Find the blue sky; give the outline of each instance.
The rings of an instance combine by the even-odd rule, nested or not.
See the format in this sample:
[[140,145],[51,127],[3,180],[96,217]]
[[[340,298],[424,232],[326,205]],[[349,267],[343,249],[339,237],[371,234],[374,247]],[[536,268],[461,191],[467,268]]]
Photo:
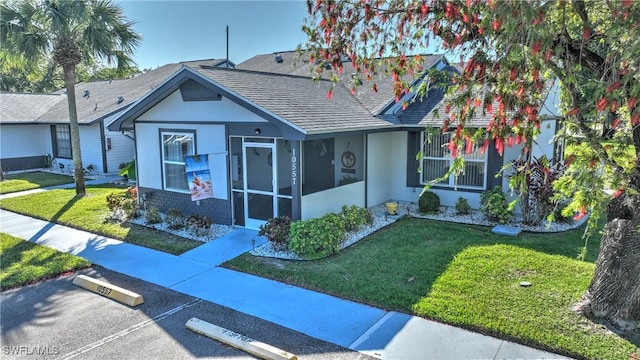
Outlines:
[[139,69],[154,68],[162,65],[181,61],[214,58],[224,58],[226,54],[226,25],[230,27],[229,38],[229,60],[239,63],[255,55],[295,49],[297,45],[306,42],[306,37],[301,30],[301,26],[307,14],[305,2],[300,0],[290,1],[217,1],[211,0],[189,1],[139,0],[120,0],[116,2],[123,8],[128,19],[137,22],[133,28],[142,35],[142,41],[133,58]]

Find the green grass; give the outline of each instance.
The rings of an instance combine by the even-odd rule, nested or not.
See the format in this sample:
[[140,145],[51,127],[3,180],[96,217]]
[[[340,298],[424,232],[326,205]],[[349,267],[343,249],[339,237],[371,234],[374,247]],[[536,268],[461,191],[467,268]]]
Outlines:
[[121,240],[131,243],[159,250],[173,254],[179,254],[192,249],[203,243],[134,224],[105,222],[105,219],[109,213],[105,197],[112,192],[123,192],[124,189],[109,185],[100,185],[98,186],[87,186],[87,194],[82,198],[75,197],[75,189],[57,189],[20,197],[3,199],[0,206],[5,209],[37,218],[65,225]]
[[89,262],[79,257],[57,251],[48,247],[37,245],[21,239],[16,238],[6,234],[0,233],[0,278],[1,288],[3,291],[8,289],[25,285],[60,275],[72,271],[90,266]]
[[[417,219],[404,219],[372,235],[334,256],[316,261],[288,261],[254,257],[246,254],[226,263],[227,267],[301,286],[390,310],[395,310],[460,326],[548,350],[580,358],[603,359],[628,359],[630,354],[639,350],[640,336],[626,339],[607,331],[603,326],[580,317],[571,310],[572,305],[583,295],[592,276],[599,245],[598,239],[590,239],[586,262],[576,260],[584,243],[579,230],[558,234],[538,234],[524,233],[516,238],[500,236],[490,233],[490,228]],[[520,281],[530,281],[533,285],[528,288],[519,287]]]
[[56,174],[44,172],[26,172],[24,173],[19,173],[6,175],[4,181],[0,182],[0,194],[29,190],[44,187],[73,183],[73,177],[66,175]]

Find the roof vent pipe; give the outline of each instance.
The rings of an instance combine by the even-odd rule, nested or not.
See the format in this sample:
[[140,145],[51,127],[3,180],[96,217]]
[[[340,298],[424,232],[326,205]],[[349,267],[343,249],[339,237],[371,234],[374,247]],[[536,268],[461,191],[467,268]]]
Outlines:
[[275,59],[276,63],[283,63],[283,59],[282,55],[281,55],[277,53],[275,55]]

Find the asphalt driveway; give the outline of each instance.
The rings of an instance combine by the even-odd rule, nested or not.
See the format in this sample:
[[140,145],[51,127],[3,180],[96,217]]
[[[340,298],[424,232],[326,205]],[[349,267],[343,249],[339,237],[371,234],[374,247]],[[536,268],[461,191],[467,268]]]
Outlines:
[[185,324],[190,318],[195,317],[290,352],[302,359],[370,359],[366,355],[325,342],[275,324],[193,297],[95,266],[77,273],[97,278],[141,294],[146,302],[133,308],[78,287],[72,284],[75,274],[4,292],[0,301],[0,321],[3,358],[54,359],[171,359],[217,358],[253,359],[249,354],[186,329]]

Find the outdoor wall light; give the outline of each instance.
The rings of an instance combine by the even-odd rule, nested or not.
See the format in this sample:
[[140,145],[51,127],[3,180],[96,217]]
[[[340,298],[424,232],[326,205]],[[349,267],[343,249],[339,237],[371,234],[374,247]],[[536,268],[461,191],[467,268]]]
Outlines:
[[261,133],[261,129],[259,128],[255,128],[254,131],[255,131],[256,135],[260,135]]

